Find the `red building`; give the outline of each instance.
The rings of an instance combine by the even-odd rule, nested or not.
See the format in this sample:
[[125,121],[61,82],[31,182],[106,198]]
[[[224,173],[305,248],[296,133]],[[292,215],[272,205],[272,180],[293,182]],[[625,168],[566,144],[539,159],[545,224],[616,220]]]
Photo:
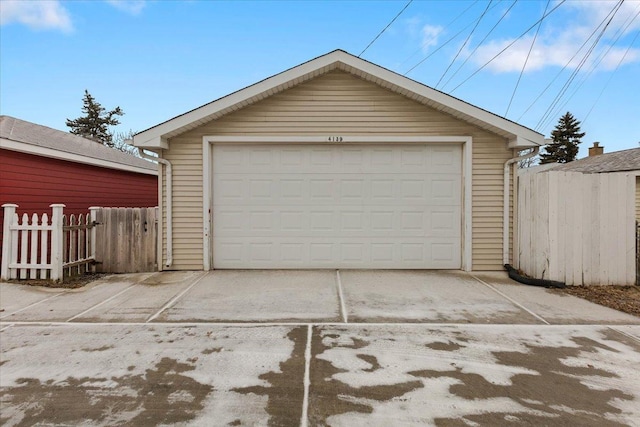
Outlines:
[[[0,116],[0,204],[11,203],[19,205],[18,213],[51,213],[50,204],[61,203],[66,205],[64,212],[68,214],[84,214],[91,206],[114,207],[152,207],[158,205],[158,185],[156,164],[119,151],[87,139],[65,132],[6,116]],[[3,210],[0,208],[0,241],[2,237]]]

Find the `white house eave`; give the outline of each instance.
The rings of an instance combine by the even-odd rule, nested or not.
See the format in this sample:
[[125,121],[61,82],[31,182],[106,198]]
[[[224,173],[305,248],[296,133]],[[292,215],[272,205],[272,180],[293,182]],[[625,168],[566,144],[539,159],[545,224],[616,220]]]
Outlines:
[[4,138],[0,138],[0,148],[23,153],[61,160],[118,170],[156,176],[158,175],[157,169],[150,169],[114,162],[107,160],[77,154],[29,144]]
[[144,140],[139,134],[134,136],[133,141],[133,145],[137,147],[143,148],[154,149],[168,149],[169,145],[167,139],[160,137],[155,137],[150,139]]
[[343,51],[334,51],[259,82],[137,134],[134,138],[134,145],[141,147],[156,148],[168,148],[167,139],[190,130],[230,112],[254,103],[332,70],[339,69],[381,86],[419,102],[470,123],[498,134],[508,139],[510,148],[526,148],[544,144],[543,135],[516,123],[501,117],[379,66],[351,55]]
[[516,138],[509,139],[508,148],[522,149],[531,148],[539,146],[545,145],[545,141],[544,136],[536,133],[535,135],[539,138],[531,139],[519,136],[514,137]]

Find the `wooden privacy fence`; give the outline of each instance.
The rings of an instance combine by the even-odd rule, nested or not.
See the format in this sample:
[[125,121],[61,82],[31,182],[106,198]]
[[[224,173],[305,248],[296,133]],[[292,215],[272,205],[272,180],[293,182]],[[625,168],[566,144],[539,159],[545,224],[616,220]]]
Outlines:
[[95,260],[95,215],[98,208],[91,208],[91,213],[68,217],[63,214],[64,204],[51,204],[52,211],[51,221],[46,213],[39,217],[35,213],[30,217],[25,212],[20,219],[16,211],[17,205],[13,204],[2,205],[4,212],[2,251],[2,259],[0,278],[4,280],[13,279],[41,279],[60,281],[65,275],[69,276],[89,271]]
[[96,249],[96,258],[99,262],[96,267],[97,272],[124,273],[147,272],[156,270],[157,239],[157,207],[152,208],[101,208],[96,213],[96,220],[100,225],[96,230],[96,240],[99,244]]
[[66,216],[63,212],[65,204],[53,204],[51,218],[46,213],[41,216],[24,214],[20,219],[16,211],[18,205],[5,203],[2,246],[2,260],[0,274],[1,280],[20,279],[39,279],[60,281],[67,277],[91,271],[115,273],[144,272],[156,270],[157,208],[90,208],[90,213]]
[[585,174],[573,172],[548,171],[544,172],[526,172],[518,177],[518,242],[515,257],[515,266],[528,276],[564,282],[568,285],[633,285],[636,281],[635,175],[627,173],[605,173]]

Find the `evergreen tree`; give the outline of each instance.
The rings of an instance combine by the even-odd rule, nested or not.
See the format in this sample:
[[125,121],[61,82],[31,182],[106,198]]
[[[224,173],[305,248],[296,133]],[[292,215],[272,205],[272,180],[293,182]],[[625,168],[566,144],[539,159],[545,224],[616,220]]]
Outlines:
[[570,112],[568,112],[560,118],[558,123],[551,134],[553,141],[544,147],[546,153],[540,153],[541,160],[540,161],[541,164],[550,163],[567,163],[575,160],[579,149],[578,145],[582,142],[581,140],[586,134],[580,130],[580,121],[576,120]]
[[66,119],[66,126],[71,127],[70,133],[84,137],[109,146],[112,146],[113,134],[109,131],[108,127],[117,125],[121,122],[116,117],[124,115],[120,107],[116,107],[114,110],[108,111],[91,96],[89,92],[85,89],[82,111],[84,115],[74,120]]

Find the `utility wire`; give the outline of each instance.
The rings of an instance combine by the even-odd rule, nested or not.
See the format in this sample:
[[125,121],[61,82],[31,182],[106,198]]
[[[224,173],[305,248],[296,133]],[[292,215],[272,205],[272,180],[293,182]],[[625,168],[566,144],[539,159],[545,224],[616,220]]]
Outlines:
[[434,87],[437,88],[440,83],[455,62],[459,55],[467,44],[480,23],[487,12],[493,0],[489,0],[485,9],[477,20],[473,28],[462,45],[460,47],[458,51]]
[[[474,2],[469,5],[466,9],[459,14],[451,21],[444,28],[448,28],[467,12],[470,8],[474,6],[480,0],[475,0]],[[416,50],[406,59],[399,65],[403,66],[406,62],[412,58],[419,52],[424,48],[424,43]]]
[[[512,94],[507,108],[505,114],[505,118],[507,117],[511,106],[520,83],[523,74],[534,46],[541,27],[542,21],[540,21],[530,47],[526,58],[520,73]],[[551,0],[547,0],[547,3],[543,12],[543,17],[547,10]]]
[[520,121],[520,120],[537,102],[551,86],[564,71],[568,67],[587,44],[595,34],[596,32],[604,22],[603,20],[594,30],[590,36],[586,39],[580,47],[561,69],[554,77],[545,88],[518,118],[516,121]]
[[608,26],[625,0],[620,0],[598,26],[592,35],[593,36],[599,27],[607,21],[602,29],[577,66],[573,71],[559,92],[554,99],[552,103],[548,108],[545,113],[536,126],[536,130],[540,129],[546,126],[553,118],[557,114],[555,109],[562,98],[565,94],[577,75],[593,52],[595,48],[604,34]]
[[390,21],[387,25],[366,47],[358,56],[358,59],[367,50],[393,23],[408,7],[413,1],[414,0],[409,0],[402,10]]
[[609,77],[608,81],[607,81],[585,117],[582,121],[583,125],[584,124],[599,101],[606,88],[611,81],[613,76],[621,65],[635,42],[640,34],[640,32],[636,32],[636,34],[633,40],[625,52],[625,53],[618,63],[616,67]]
[[[562,111],[571,99],[573,98],[590,76],[604,59],[615,45],[627,29],[640,14],[640,9],[635,16],[630,16],[630,20],[626,24],[625,26],[620,28],[618,32],[614,37],[615,37],[614,41],[609,46],[599,57],[594,63],[586,74],[581,80],[577,87],[572,93],[564,102],[560,108],[556,110]],[[627,55],[628,49],[625,55]]]
[[[459,36],[463,32],[472,25],[474,21],[473,21],[464,26],[460,31],[450,38],[436,49],[408,70],[403,74],[405,76],[423,63],[437,52]],[[498,2],[493,4],[490,10],[499,4]]]
[[482,70],[483,69],[492,62],[525,35],[533,28],[545,19],[561,6],[567,0],[562,0],[550,11],[540,19],[532,25],[519,36],[483,65],[452,90],[450,93],[452,93]]
[[502,21],[516,4],[518,0],[514,0],[510,7],[506,10],[497,22],[473,50],[456,70],[447,80],[444,84],[443,89],[458,73],[464,66],[467,62],[475,53],[489,36],[490,36],[495,29]]
[[535,129],[539,130],[551,120],[554,115],[552,113],[558,104],[561,98],[562,98],[585,63],[590,56],[602,37],[611,22],[622,5],[625,0],[620,0],[603,20],[609,18],[607,22],[576,68],[574,70],[559,92],[554,99],[554,100],[543,116],[539,121]]

